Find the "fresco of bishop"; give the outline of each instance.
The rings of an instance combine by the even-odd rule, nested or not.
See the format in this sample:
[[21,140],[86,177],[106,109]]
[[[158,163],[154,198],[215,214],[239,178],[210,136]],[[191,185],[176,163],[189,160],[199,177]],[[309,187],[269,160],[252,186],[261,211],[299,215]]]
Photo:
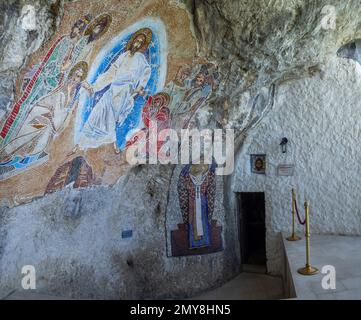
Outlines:
[[179,202],[184,223],[187,225],[188,237],[188,249],[194,249],[211,246],[211,232],[210,221],[211,221],[214,209],[215,189],[215,169],[214,165],[196,164],[192,165],[187,165],[181,172],[178,183],[178,190]]

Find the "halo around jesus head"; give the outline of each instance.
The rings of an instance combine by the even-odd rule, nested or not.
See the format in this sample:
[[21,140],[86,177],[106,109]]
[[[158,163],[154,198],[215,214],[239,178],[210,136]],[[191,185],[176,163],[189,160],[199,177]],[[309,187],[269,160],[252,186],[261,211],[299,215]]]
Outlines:
[[144,36],[145,41],[144,42],[140,49],[137,51],[141,52],[145,52],[152,40],[153,34],[151,29],[147,28],[142,28],[135,32],[131,37],[126,46],[126,51],[130,50],[135,39],[139,37],[140,36]]

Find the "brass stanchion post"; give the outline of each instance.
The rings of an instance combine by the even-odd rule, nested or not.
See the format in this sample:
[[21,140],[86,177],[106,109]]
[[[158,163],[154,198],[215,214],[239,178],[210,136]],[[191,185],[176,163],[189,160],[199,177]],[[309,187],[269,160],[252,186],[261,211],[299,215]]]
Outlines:
[[292,187],[292,232],[291,236],[287,237],[286,240],[291,241],[297,241],[301,239],[300,237],[296,235],[295,230],[295,214],[296,216],[295,207],[295,202],[296,200],[295,191]]
[[314,275],[318,273],[318,269],[310,265],[310,237],[309,218],[309,205],[307,201],[304,203],[305,209],[306,229],[305,233],[306,245],[306,263],[305,267],[298,269],[298,273],[302,274],[303,275]]

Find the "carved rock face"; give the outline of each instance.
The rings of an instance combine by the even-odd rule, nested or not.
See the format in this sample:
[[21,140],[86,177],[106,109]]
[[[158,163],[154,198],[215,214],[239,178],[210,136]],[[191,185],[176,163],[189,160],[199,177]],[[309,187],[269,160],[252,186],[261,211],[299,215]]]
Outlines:
[[355,0],[347,3],[338,3],[331,7],[327,1],[320,1],[309,3],[302,1],[202,1],[193,1],[194,21],[203,52],[224,63],[226,65],[238,63],[240,76],[251,73],[256,75],[259,84],[289,75],[302,76],[308,67],[322,63],[332,55],[334,55],[339,47],[358,35],[360,31],[355,20],[360,10]]

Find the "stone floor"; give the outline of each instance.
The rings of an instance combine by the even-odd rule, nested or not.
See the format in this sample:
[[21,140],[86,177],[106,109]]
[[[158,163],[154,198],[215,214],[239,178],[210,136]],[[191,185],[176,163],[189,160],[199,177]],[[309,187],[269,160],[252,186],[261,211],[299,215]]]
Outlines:
[[[304,299],[311,300],[315,299],[322,300],[345,300],[343,299],[357,300],[361,299],[361,237],[339,236],[315,235],[311,235],[311,265],[317,267],[320,271],[317,275],[311,276],[303,276],[298,273],[297,269],[305,265],[305,242],[304,237],[301,241],[291,242],[284,240],[284,244],[288,262],[290,275],[292,276],[296,299]],[[334,266],[336,271],[336,289],[331,289],[325,290],[322,286],[322,279],[327,275],[321,273],[322,268],[327,265]]]
[[[283,293],[283,284],[281,278],[269,276],[265,274],[253,273],[246,272],[241,274],[221,287],[198,296],[192,298],[192,300],[254,300],[261,299],[265,300],[276,299],[280,299],[284,298]],[[43,295],[30,292],[18,292],[14,291],[7,296],[2,298],[8,300],[62,300],[66,298],[47,295]],[[249,267],[248,269],[253,269]]]
[[[312,299],[325,300],[327,299],[338,300],[348,299],[357,300],[361,299],[361,237],[314,235],[311,236],[311,264],[320,270],[319,274],[312,276],[303,276],[298,273],[297,269],[304,266],[305,262],[305,239],[295,242],[283,241],[288,264],[289,275],[292,280],[295,293],[295,299]],[[192,299],[209,300],[240,300],[247,299],[251,300],[262,299],[285,299],[282,279],[259,273],[252,273],[252,268],[246,267],[245,271],[232,280],[221,287],[192,298]],[[322,286],[322,279],[327,275],[321,273],[322,268],[327,265],[334,266],[336,271],[336,289],[325,290]],[[5,297],[7,299],[62,299],[57,297],[28,294],[30,295],[14,292]]]
[[221,287],[198,296],[191,298],[194,300],[254,300],[262,299],[263,300],[280,299],[284,298],[283,293],[283,284],[281,278],[269,276],[265,274],[251,273],[242,273],[235,278]]

